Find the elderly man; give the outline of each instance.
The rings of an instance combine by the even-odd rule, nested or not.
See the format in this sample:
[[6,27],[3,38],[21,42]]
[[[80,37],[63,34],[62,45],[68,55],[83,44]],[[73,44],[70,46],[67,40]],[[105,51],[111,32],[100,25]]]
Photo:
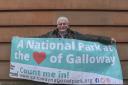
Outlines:
[[[38,37],[43,38],[43,37],[48,38],[64,38],[75,39],[89,41],[99,42],[105,44],[111,44],[115,43],[115,40],[109,37],[101,36],[92,35],[86,34],[82,34],[78,32],[71,30],[70,26],[69,25],[69,21],[67,17],[59,17],[57,20],[57,27],[52,31],[51,31],[44,35]],[[53,84],[49,84],[47,85],[51,85]]]
[[99,42],[105,44],[111,44],[115,43],[115,40],[112,38],[103,36],[99,36],[86,34],[81,34],[70,29],[69,22],[68,18],[66,17],[59,17],[57,20],[57,28],[56,29],[52,31],[47,33],[47,34],[41,36],[39,37],[53,38],[66,38],[75,39],[88,41],[92,41]]

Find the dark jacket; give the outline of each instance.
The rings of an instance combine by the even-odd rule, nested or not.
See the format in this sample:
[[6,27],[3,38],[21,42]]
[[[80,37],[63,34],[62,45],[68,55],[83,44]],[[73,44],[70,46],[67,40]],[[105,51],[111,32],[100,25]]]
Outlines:
[[[112,41],[110,37],[101,36],[86,34],[81,34],[78,32],[74,31],[70,29],[68,29],[67,32],[68,32],[64,37],[64,38],[75,39],[87,41],[92,41],[99,42],[105,44],[112,44],[116,42]],[[56,29],[52,31],[47,33],[48,34],[45,34],[38,37],[42,38],[61,38],[61,36],[59,34],[58,29]]]
[[[75,39],[87,41],[92,41],[99,42],[105,44],[112,44],[115,42],[111,41],[111,38],[110,37],[100,36],[85,34],[80,34],[79,32],[73,31],[70,29],[68,29],[67,32],[68,32],[67,35],[64,36],[64,38]],[[59,34],[58,30],[56,29],[52,31],[51,31],[46,34],[39,36],[37,37],[40,38],[61,38],[61,36]],[[46,84],[49,85],[57,85],[55,84]],[[67,84],[63,84],[61,85],[65,85]]]

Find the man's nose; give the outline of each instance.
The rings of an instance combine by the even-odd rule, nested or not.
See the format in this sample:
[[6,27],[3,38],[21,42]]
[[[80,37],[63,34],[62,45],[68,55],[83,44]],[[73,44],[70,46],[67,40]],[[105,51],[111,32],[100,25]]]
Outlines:
[[61,25],[64,26],[64,24]]
[[61,26],[64,26],[64,24],[61,24]]

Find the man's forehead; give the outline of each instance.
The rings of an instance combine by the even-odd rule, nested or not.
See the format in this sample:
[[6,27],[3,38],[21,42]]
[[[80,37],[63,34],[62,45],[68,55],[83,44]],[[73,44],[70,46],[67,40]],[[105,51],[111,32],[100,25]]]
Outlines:
[[59,23],[67,23],[68,21],[64,19],[65,20],[62,19],[57,22]]
[[64,17],[60,17],[57,19],[57,23],[65,22],[68,23],[69,22],[68,18]]

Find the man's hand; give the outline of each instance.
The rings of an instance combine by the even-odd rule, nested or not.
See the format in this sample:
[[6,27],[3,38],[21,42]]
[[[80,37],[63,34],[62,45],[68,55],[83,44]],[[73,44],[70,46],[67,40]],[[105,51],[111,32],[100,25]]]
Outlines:
[[111,42],[112,44],[117,42],[116,41],[114,38],[113,38],[111,38]]

